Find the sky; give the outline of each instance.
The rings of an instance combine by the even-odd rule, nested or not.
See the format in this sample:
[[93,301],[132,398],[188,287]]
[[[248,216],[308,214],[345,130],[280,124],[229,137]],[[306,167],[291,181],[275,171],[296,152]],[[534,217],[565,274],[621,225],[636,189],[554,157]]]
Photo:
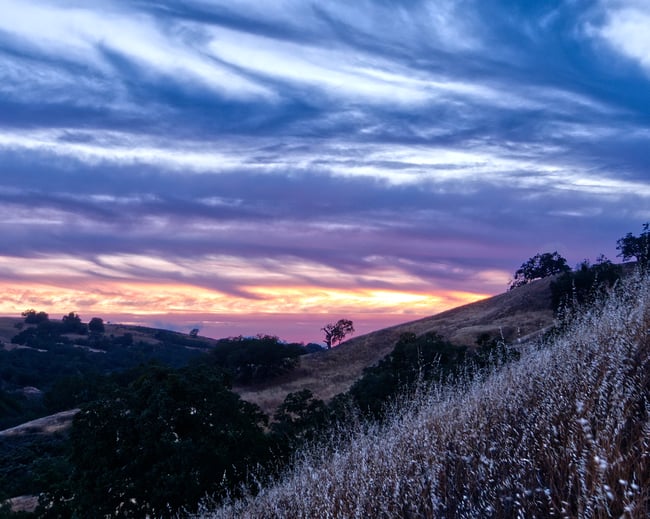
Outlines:
[[572,264],[603,254],[616,261],[616,240],[631,231],[637,235],[650,216],[650,8],[648,0],[576,0],[528,2],[509,0],[185,0],[103,0],[0,0],[0,314],[15,315],[31,307],[57,317],[75,310],[85,321],[94,316],[184,330],[199,326],[201,334],[216,337],[265,333],[303,342],[322,340],[320,326],[340,318],[353,318],[359,333],[428,315],[504,291],[516,268],[535,253],[558,251]]

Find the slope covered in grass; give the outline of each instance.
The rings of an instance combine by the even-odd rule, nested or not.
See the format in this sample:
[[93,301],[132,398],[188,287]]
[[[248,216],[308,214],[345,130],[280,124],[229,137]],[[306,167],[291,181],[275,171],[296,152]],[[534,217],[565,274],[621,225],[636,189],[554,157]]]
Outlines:
[[287,376],[268,385],[248,387],[234,387],[242,398],[258,405],[268,414],[272,415],[288,394],[306,389],[310,390],[317,398],[328,401],[337,395],[346,392],[363,375],[363,370],[378,363],[393,350],[403,333],[413,333],[420,336],[430,332],[435,332],[456,345],[474,347],[478,336],[486,333],[493,337],[504,337],[508,342],[539,333],[553,324],[553,312],[551,304],[551,278],[546,278],[505,293],[459,307],[428,317],[382,329],[349,339],[331,350],[302,356],[298,367]]
[[218,508],[204,507],[199,516],[214,518],[237,517],[319,518],[368,517],[437,517],[460,518],[493,517],[650,517],[650,279],[639,275],[628,277],[607,300],[599,300],[572,318],[561,336],[525,347],[520,360],[472,380],[422,390],[395,408],[391,419],[383,426],[357,424],[348,426],[328,448],[301,453],[293,471],[259,494]]

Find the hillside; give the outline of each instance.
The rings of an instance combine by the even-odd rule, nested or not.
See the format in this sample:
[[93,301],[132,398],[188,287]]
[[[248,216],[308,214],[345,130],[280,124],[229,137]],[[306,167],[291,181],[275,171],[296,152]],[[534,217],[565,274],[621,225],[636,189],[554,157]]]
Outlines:
[[503,335],[506,340],[513,341],[533,335],[553,324],[553,314],[551,307],[550,277],[514,290],[429,317],[405,323],[353,338],[330,350],[302,356],[298,368],[284,378],[267,385],[253,388],[239,387],[234,388],[243,398],[260,406],[265,412],[270,413],[282,402],[288,393],[308,389],[318,398],[328,400],[338,394],[346,391],[361,375],[364,368],[374,365],[391,351],[402,333],[411,332],[420,335],[432,331],[437,332],[455,344],[473,347],[479,334],[487,333],[493,336]]
[[514,517],[627,517],[637,519],[650,517],[650,422],[648,406],[650,379],[650,277],[631,276],[618,286],[613,296],[598,300],[571,320],[561,336],[523,346],[520,360],[448,387],[422,388],[411,400],[401,402],[386,425],[349,425],[332,436],[330,446],[302,452],[296,466],[259,494],[215,508],[204,506],[196,517],[217,518],[405,517],[507,518]]
[[[187,334],[180,333],[137,325],[128,325],[116,323],[105,323],[105,334],[109,336],[115,336],[119,337],[129,333],[132,337],[134,342],[143,342],[154,345],[161,345],[164,341],[157,337],[161,332],[174,335],[181,337],[190,338]],[[10,349],[16,346],[11,344],[11,339],[21,330],[28,326],[24,326],[24,319],[20,317],[0,316],[0,343],[3,343],[5,347]],[[199,341],[213,347],[216,343],[216,339],[205,337],[200,337]]]
[[[0,331],[8,335],[21,328],[25,338],[36,342],[0,349],[3,358],[17,359],[27,354],[30,361],[41,363],[62,353],[81,365],[92,360],[107,369],[106,360],[138,360],[133,354],[173,353],[170,359],[186,359],[185,352],[200,355],[184,368],[149,366],[107,377],[96,377],[90,372],[56,390],[58,411],[69,411],[0,432],[0,444],[8,461],[0,469],[0,488],[5,485],[5,498],[39,495],[46,488],[55,488],[58,479],[74,476],[65,482],[66,492],[74,498],[74,509],[83,510],[104,499],[104,489],[84,487],[99,469],[109,486],[115,487],[113,457],[102,458],[107,452],[134,452],[120,463],[122,485],[143,510],[162,510],[166,507],[193,506],[208,488],[218,488],[213,461],[205,465],[206,452],[188,465],[187,461],[201,451],[197,446],[215,434],[209,445],[222,445],[227,467],[234,467],[227,485],[246,484],[240,475],[252,460],[237,458],[238,453],[258,452],[253,459],[257,467],[286,467],[303,441],[332,425],[330,418],[342,416],[338,398],[329,406],[296,400],[271,422],[227,389],[228,380],[242,381],[235,389],[244,400],[259,404],[270,418],[288,393],[310,388],[317,398],[326,400],[345,391],[364,375],[349,394],[363,411],[380,419],[383,404],[398,393],[399,386],[410,377],[445,375],[463,366],[488,366],[492,364],[465,364],[465,359],[480,363],[487,359],[484,348],[465,357],[463,346],[475,349],[478,336],[501,337],[521,348],[552,324],[550,279],[545,279],[506,293],[435,315],[357,337],[331,350],[306,355],[304,346],[283,344],[274,337],[238,338],[210,341],[168,331],[118,325],[108,327],[103,335],[67,333],[44,337],[17,320],[5,320]],[[179,486],[171,480],[154,491],[149,482],[169,473],[170,457],[153,455],[145,467],[138,465],[149,447],[157,449],[167,439],[166,450],[177,451],[174,479],[179,481],[202,465],[201,484]],[[66,430],[76,407],[88,403],[79,414],[82,432],[75,427],[71,435]],[[75,458],[75,473],[65,452],[69,443],[82,458]],[[363,369],[375,365],[389,353],[398,364],[386,359],[370,374]],[[223,440],[234,436],[240,438],[234,451]],[[105,435],[104,423],[109,423],[122,432]],[[215,411],[222,417],[218,430],[213,427]],[[44,487],[40,479],[47,474],[54,478]],[[107,510],[122,503],[118,501],[103,503]],[[430,331],[454,343],[439,338],[432,341]],[[47,324],[43,333],[61,326]],[[96,439],[91,446],[84,440],[91,435]],[[151,433],[156,440],[139,442]],[[182,413],[194,408],[191,418]],[[414,337],[399,337],[407,332]],[[101,395],[112,395],[107,401]]]

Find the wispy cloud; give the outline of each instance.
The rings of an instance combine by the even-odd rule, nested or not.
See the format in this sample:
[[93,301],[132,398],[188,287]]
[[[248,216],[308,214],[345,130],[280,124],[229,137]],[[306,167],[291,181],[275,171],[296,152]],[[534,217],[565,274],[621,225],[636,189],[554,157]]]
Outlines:
[[244,98],[270,95],[268,91],[220,64],[204,56],[194,48],[193,34],[181,31],[182,27],[166,26],[145,13],[121,10],[118,3],[98,11],[87,7],[64,7],[60,4],[44,2],[36,3],[3,0],[0,4],[4,16],[0,19],[0,29],[11,37],[14,52],[24,48],[26,54],[38,54],[42,57],[88,67],[96,74],[107,76],[124,73],[124,67],[130,67],[131,73],[141,74],[144,80],[161,81],[175,81],[182,83],[200,82],[224,95],[235,98]]

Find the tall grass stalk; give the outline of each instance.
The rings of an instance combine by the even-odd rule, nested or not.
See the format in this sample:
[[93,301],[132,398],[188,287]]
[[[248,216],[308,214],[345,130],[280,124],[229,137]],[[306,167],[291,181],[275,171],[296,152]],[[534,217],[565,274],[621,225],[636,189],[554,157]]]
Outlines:
[[304,450],[292,470],[257,494],[216,507],[204,502],[198,516],[212,518],[418,518],[611,517],[648,518],[650,514],[650,278],[639,274],[627,278],[609,294],[573,315],[565,332],[559,337],[522,347],[521,360],[453,385],[420,388],[413,397],[394,406],[391,417],[383,426],[353,425],[326,449]]

